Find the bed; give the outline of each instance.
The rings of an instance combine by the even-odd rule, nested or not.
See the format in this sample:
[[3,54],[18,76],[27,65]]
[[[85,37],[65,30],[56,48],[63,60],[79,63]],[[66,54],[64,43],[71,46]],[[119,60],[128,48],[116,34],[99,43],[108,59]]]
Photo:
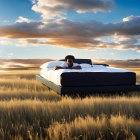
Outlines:
[[[140,90],[140,84],[136,82],[136,73],[123,69],[112,67],[111,67],[107,64],[92,64],[92,63],[91,59],[76,59],[76,63],[82,64],[84,63],[92,65],[92,67],[88,68],[83,68],[80,70],[63,69],[59,70],[55,70],[51,69],[47,70],[48,69],[43,69],[40,71],[40,75],[36,75],[36,79],[40,81],[40,82],[44,84],[51,89],[55,90],[57,93],[62,94],[78,94],[95,93],[112,92],[129,91],[133,91]],[[64,61],[64,59],[60,59],[60,61]]]

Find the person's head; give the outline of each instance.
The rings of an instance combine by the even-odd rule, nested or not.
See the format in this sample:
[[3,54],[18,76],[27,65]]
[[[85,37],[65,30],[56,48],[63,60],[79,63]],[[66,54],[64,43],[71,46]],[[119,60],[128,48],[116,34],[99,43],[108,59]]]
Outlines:
[[73,64],[74,61],[75,63],[75,57],[71,55],[67,55],[65,58],[66,63],[67,61],[68,66],[72,66]]

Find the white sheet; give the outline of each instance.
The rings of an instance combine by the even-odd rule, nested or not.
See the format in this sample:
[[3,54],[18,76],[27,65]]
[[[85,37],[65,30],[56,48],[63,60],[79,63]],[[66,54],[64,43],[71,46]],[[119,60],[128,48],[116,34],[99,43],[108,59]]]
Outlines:
[[112,67],[108,66],[107,67],[102,65],[92,65],[94,66],[90,68],[74,69],[61,69],[57,70],[49,69],[41,69],[40,74],[40,75],[50,81],[51,81],[57,85],[61,85],[60,80],[60,75],[65,72],[133,72],[128,70]]

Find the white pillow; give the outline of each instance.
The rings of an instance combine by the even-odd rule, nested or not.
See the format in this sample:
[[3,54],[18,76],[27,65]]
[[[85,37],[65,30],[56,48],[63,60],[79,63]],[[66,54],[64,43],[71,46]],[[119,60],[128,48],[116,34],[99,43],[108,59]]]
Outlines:
[[91,65],[86,63],[82,63],[79,65],[83,68],[91,68],[93,66]]
[[41,65],[40,68],[44,69],[49,68],[55,68],[53,67],[58,66],[64,63],[66,61],[49,61],[51,62],[47,62]]

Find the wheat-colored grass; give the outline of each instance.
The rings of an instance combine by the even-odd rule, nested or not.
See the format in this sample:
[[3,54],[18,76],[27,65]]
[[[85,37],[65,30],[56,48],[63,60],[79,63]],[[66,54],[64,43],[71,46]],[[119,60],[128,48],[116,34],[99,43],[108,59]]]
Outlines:
[[95,140],[93,139],[98,140],[122,140],[129,139],[131,140],[140,139],[140,136],[138,135],[140,130],[140,122],[139,120],[135,120],[132,118],[127,118],[124,116],[119,116],[121,115],[115,116],[111,115],[111,117],[109,120],[106,116],[94,118],[88,115],[84,118],[80,117],[75,118],[75,120],[69,123],[64,120],[63,123],[57,122],[56,122],[48,128],[48,139],[52,139],[54,140],[56,139],[67,140],[77,139],[88,140],[86,139]]
[[[35,137],[38,132],[43,138],[48,137],[48,136],[52,139],[57,139],[58,135],[62,136],[61,132],[63,131],[63,136],[67,135],[71,137],[71,138],[75,137],[79,137],[80,135],[84,135],[83,137],[93,137],[97,138],[100,137],[99,132],[106,136],[108,132],[107,140],[109,139],[111,134],[116,135],[120,132],[119,137],[125,137],[121,131],[125,131],[128,126],[131,131],[135,137],[139,137],[138,131],[140,130],[139,126],[140,122],[139,120],[140,114],[140,100],[136,97],[131,98],[125,97],[121,98],[121,97],[112,98],[94,97],[82,99],[72,99],[66,97],[59,101],[45,101],[33,99],[34,100],[20,100],[0,101],[0,119],[1,121],[0,126],[3,133],[9,132],[8,138],[12,138],[10,137],[13,136],[13,132],[22,137],[27,138],[28,136],[27,131],[29,131],[31,137]],[[120,127],[125,129],[123,130],[119,129],[119,124],[123,126]],[[91,117],[88,120],[86,117],[87,115]],[[129,126],[131,119],[133,123]],[[63,130],[66,126],[68,129]],[[81,120],[77,120],[80,116]],[[97,122],[96,118],[100,118]],[[64,126],[62,125],[64,121],[65,120]],[[104,122],[101,121],[103,117]],[[93,133],[94,130],[97,133]],[[55,135],[51,134],[55,132]],[[55,122],[57,125],[54,126]],[[68,139],[68,137],[64,139]],[[7,137],[6,135],[3,136]],[[130,135],[130,133],[127,134]]]
[[[50,90],[45,86],[40,83],[35,79],[35,75],[39,74],[39,70],[23,70],[21,71],[15,70],[4,73],[0,73],[0,139],[27,140],[56,139],[117,139],[140,139],[139,133],[140,129],[140,99],[139,92],[132,92],[128,93],[132,96],[112,96],[108,97],[100,96],[92,96],[84,98],[80,98],[62,97],[52,90]],[[137,73],[140,71],[136,68]]]

